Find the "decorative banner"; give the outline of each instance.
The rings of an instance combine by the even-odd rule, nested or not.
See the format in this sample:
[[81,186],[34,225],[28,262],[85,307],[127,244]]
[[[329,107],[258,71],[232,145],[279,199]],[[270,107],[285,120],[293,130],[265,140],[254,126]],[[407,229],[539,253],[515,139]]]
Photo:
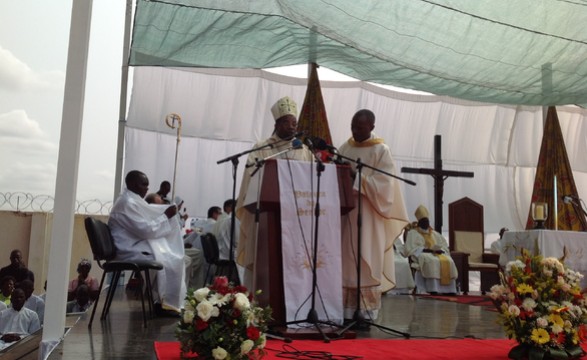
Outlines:
[[[317,186],[315,164],[308,162],[277,160],[281,206],[282,250],[284,281],[284,291],[286,306],[286,318],[287,322],[307,319],[312,306],[313,261],[316,194]],[[341,236],[340,205],[336,165],[326,164],[320,179],[318,232],[316,269],[317,279],[314,308],[320,320],[331,321],[341,324],[343,320],[341,256]]]

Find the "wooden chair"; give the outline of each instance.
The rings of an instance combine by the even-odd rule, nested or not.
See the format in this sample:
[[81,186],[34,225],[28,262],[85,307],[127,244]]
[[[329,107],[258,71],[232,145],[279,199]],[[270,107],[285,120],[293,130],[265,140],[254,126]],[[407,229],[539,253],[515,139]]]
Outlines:
[[[163,265],[153,260],[144,260],[122,261],[114,260],[116,255],[116,248],[108,225],[99,220],[87,216],[84,221],[86,230],[94,258],[103,272],[102,278],[99,287],[98,296],[95,301],[88,327],[91,328],[93,320],[107,273],[113,273],[112,281],[109,288],[100,319],[104,320],[109,311],[118,282],[122,271],[144,272],[145,277],[147,300],[149,304],[149,311],[152,316],[152,302],[153,304],[151,285],[149,270],[159,270],[163,269]],[[147,327],[147,319],[145,305],[144,292],[141,288],[140,294],[143,314],[144,326]]]
[[479,271],[481,274],[481,290],[482,294],[490,290],[491,286],[499,282],[499,270],[498,259],[495,254],[485,253],[484,248],[484,229],[483,206],[467,197],[461,199],[449,204],[449,245],[451,252],[462,253],[468,258],[468,262],[463,274],[459,273],[459,280],[461,280],[461,289],[466,295],[469,291],[468,272],[473,271]]

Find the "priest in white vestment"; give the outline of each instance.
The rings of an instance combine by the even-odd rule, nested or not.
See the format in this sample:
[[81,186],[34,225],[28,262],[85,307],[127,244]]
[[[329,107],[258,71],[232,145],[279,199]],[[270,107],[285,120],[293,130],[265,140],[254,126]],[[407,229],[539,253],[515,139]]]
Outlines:
[[456,280],[458,276],[458,272],[454,262],[450,256],[450,252],[448,243],[442,235],[430,227],[429,214],[427,209],[422,204],[416,210],[415,215],[418,221],[418,225],[410,230],[407,235],[405,247],[406,255],[412,259],[413,266],[417,270],[415,276],[417,293],[435,293],[456,294]]
[[[248,155],[247,164],[242,180],[236,207],[236,216],[240,222],[240,232],[236,254],[237,263],[244,267],[244,275],[243,284],[249,288],[253,286],[254,276],[253,272],[256,249],[256,227],[254,214],[244,207],[247,194],[252,188],[255,193],[259,185],[256,181],[251,182],[251,174],[257,169],[254,165],[257,160],[261,160],[292,147],[292,141],[297,129],[297,105],[292,99],[286,96],[278,100],[271,109],[275,122],[274,132],[271,137],[255,144],[253,148],[265,147]],[[297,149],[293,149],[278,156],[273,159],[284,159],[308,161],[312,161],[313,155],[307,147],[303,146]]]
[[[362,312],[367,311],[372,318],[376,318],[381,304],[381,294],[395,288],[395,275],[393,242],[400,234],[408,219],[403,197],[397,179],[363,166],[361,173],[362,224],[361,229],[361,294],[360,307]],[[375,115],[369,110],[364,109],[358,111],[353,117],[351,125],[352,137],[339,147],[339,153],[349,158],[358,159],[365,164],[392,174],[396,174],[394,161],[390,150],[383,140],[372,133],[375,126]],[[357,225],[358,205],[342,220],[343,293],[345,318],[352,318],[357,307],[356,303],[357,291],[357,269],[358,229]],[[358,186],[359,178],[357,173],[354,180],[354,196],[358,197]],[[356,172],[356,163],[351,166]]]
[[179,313],[186,295],[184,259],[184,249],[180,226],[177,216],[177,205],[150,205],[143,199],[148,190],[149,181],[145,174],[134,169],[128,173],[125,179],[126,187],[113,205],[108,223],[110,227],[117,251],[116,258],[122,260],[149,259],[163,263],[163,270],[155,272],[154,301],[160,305],[162,309]]

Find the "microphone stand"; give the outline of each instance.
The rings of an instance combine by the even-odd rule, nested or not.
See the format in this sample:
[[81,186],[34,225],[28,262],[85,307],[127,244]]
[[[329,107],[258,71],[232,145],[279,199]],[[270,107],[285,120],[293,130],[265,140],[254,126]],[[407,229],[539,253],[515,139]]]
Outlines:
[[327,325],[331,327],[340,327],[340,326],[331,322],[319,320],[315,305],[316,300],[317,278],[317,269],[318,235],[320,212],[320,191],[321,175],[325,168],[323,163],[315,153],[311,149],[316,161],[317,186],[316,193],[315,210],[314,214],[315,220],[315,225],[313,235],[312,268],[312,282],[311,303],[311,307],[305,320],[299,320],[287,322],[285,326],[304,323],[312,324],[318,331],[321,335],[325,343],[329,343],[331,339],[327,336],[319,325]]
[[233,208],[231,214],[230,243],[230,247],[229,258],[230,264],[228,277],[236,286],[241,284],[238,274],[238,270],[234,258],[234,245],[236,214],[236,178],[239,161],[239,157],[268,147],[273,147],[273,144],[268,144],[261,146],[238,153],[217,161],[217,164],[221,164],[230,160],[232,164],[232,178],[233,182],[232,191],[232,196]]
[[371,325],[384,330],[401,335],[407,339],[410,339],[410,334],[389,328],[366,319],[361,311],[361,265],[362,225],[362,193],[361,189],[362,179],[362,168],[365,167],[386,175],[403,181],[411,185],[416,185],[415,182],[402,178],[387,172],[362,163],[360,158],[354,159],[346,157],[337,153],[336,155],[344,159],[352,162],[356,164],[358,179],[358,189],[357,222],[357,266],[356,264],[357,274],[356,301],[356,308],[354,312],[352,321],[345,327],[336,334],[340,335],[351,328],[356,329],[364,329]]

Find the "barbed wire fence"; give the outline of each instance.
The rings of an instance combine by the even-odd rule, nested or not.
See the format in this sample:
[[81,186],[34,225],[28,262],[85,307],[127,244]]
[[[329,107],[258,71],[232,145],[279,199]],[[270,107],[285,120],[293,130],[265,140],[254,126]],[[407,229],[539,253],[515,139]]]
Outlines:
[[[53,212],[54,206],[54,197],[49,195],[34,195],[30,193],[22,192],[0,192],[0,210],[26,212]],[[108,215],[112,207],[113,203],[112,201],[104,201],[97,199],[92,199],[90,200],[76,200],[75,209],[75,214],[100,215]]]

